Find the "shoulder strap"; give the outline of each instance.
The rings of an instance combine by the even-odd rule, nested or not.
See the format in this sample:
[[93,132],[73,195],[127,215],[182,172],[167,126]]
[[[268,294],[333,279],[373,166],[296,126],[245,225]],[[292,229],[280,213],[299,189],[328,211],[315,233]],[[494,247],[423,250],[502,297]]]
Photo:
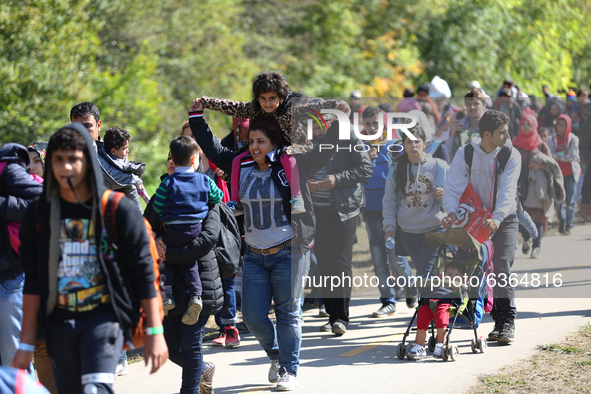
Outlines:
[[394,189],[396,189],[395,172],[395,166],[394,164],[390,166],[388,172],[388,178],[390,181]]
[[431,144],[428,151],[429,154],[434,155],[434,154],[439,147],[443,141],[439,140],[434,140]]
[[114,192],[108,188],[103,194],[101,200],[101,206],[106,228],[108,234],[112,234],[114,238],[113,241],[117,242],[118,238],[117,233],[116,222],[115,218],[117,209],[120,201],[125,194]]
[[395,165],[397,169],[398,164],[396,161],[389,169],[388,178],[390,181],[395,191],[397,198],[397,206],[399,207],[401,204],[402,200],[401,196],[396,193],[396,189],[395,172]]
[[498,154],[497,162],[498,166],[497,170],[499,175],[503,172],[506,166],[511,155],[511,148],[507,146],[503,146]]
[[497,167],[495,173],[495,178],[493,182],[494,183],[493,200],[491,212],[493,212],[496,208],[496,202],[498,189],[497,184],[497,179],[499,175],[501,175],[505,168],[511,155],[512,148],[505,146],[501,148],[501,149],[497,156],[497,161],[496,159]]
[[465,161],[469,168],[468,173],[469,177],[470,177],[472,162],[473,162],[474,148],[471,144],[470,142],[469,144],[465,145],[464,148],[464,157]]
[[436,158],[435,159],[435,160],[437,164],[437,175],[435,181],[435,188],[441,187],[443,184],[445,179],[446,173],[447,170],[443,160]]

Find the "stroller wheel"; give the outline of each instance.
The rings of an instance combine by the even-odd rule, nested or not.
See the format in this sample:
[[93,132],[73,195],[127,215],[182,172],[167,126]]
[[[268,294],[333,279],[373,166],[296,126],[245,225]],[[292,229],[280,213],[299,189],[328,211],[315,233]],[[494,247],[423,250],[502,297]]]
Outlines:
[[401,343],[397,345],[397,355],[398,359],[403,360],[406,356],[406,350],[407,350],[405,345],[402,344],[404,343]]
[[453,345],[448,351],[450,360],[452,361],[456,361],[459,355],[459,349],[457,345]]
[[428,343],[428,348],[431,353],[433,353],[435,349],[436,343],[435,337],[434,336],[430,336]]
[[487,340],[483,337],[482,336],[479,338],[478,347],[478,348],[480,351],[482,353],[486,352],[487,348]]
[[441,355],[443,361],[448,361],[449,357],[449,355],[448,351],[447,346],[443,346],[442,348]]
[[471,349],[473,353],[478,353],[478,351],[480,348],[480,343],[477,343],[473,338],[471,341]]

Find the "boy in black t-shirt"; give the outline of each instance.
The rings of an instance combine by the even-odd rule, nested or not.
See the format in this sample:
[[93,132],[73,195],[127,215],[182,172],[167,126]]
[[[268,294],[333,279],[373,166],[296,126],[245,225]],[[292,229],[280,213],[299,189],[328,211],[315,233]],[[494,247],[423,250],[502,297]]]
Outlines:
[[39,201],[28,209],[20,232],[21,244],[20,251],[25,277],[23,308],[23,324],[19,349],[11,365],[18,368],[27,368],[31,360],[38,324],[42,334],[47,332],[47,344],[58,392],[112,393],[116,366],[123,343],[131,339],[131,330],[137,323],[139,315],[135,301],[139,301],[145,312],[148,329],[144,353],[144,359],[153,358],[153,373],[165,362],[168,354],[158,313],[159,305],[154,284],[153,260],[150,252],[149,239],[141,216],[132,201],[123,196],[113,217],[116,247],[112,246],[106,231],[100,202],[104,191],[102,175],[90,137],[82,125],[73,123],[64,127],[51,137],[47,150],[44,189]]

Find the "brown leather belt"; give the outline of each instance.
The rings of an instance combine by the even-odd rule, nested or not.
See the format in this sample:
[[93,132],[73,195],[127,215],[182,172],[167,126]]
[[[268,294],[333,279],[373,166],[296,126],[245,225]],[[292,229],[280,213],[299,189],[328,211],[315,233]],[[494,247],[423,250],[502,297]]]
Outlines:
[[272,247],[264,249],[261,249],[255,248],[247,244],[248,249],[254,253],[255,253],[263,255],[273,255],[277,253],[282,250],[286,249],[291,246],[297,242],[297,238],[294,237],[282,243]]

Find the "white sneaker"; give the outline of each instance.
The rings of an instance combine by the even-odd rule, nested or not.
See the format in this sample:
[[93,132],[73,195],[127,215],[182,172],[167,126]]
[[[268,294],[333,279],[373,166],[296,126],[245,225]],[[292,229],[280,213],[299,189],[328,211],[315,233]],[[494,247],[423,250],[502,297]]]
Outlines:
[[270,368],[268,374],[268,379],[270,383],[277,383],[280,381],[281,377],[278,371],[282,368],[281,367],[278,360],[271,360],[271,363]]
[[419,357],[426,356],[426,350],[424,346],[419,345],[415,343],[413,347],[411,349],[407,354],[407,358],[410,360],[414,360]]
[[306,209],[304,203],[303,198],[297,195],[294,195],[291,201],[292,206],[291,210],[291,214],[298,214],[305,213]]
[[117,364],[115,376],[123,376],[128,374],[128,364],[127,360]]
[[436,343],[435,349],[433,353],[433,357],[436,358],[440,358],[443,356],[441,356],[443,345],[443,343]]
[[282,375],[280,380],[277,385],[276,388],[277,391],[291,391],[297,388],[297,380],[295,375],[287,372]]
[[535,247],[534,249],[533,247],[530,258],[533,259],[539,259],[540,257],[540,249],[539,247]]

